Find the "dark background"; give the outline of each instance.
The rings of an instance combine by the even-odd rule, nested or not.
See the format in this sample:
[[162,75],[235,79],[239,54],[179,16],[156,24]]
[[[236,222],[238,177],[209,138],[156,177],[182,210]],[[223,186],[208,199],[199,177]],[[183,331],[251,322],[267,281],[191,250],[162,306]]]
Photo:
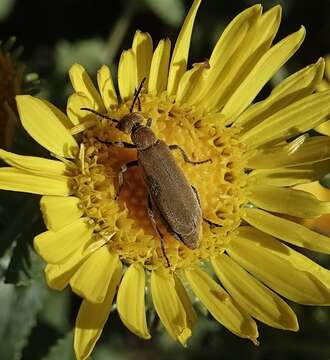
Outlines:
[[[136,28],[151,33],[155,46],[160,38],[167,36],[171,38],[173,46],[181,23],[192,1],[185,0],[91,1],[66,0],[48,1],[0,0],[0,38],[4,40],[13,35],[17,36],[17,45],[24,45],[24,52],[21,59],[28,67],[29,71],[37,72],[41,78],[40,95],[49,99],[58,106],[64,107],[66,96],[72,91],[68,83],[67,71],[72,63],[79,62],[85,66],[93,77],[100,64],[106,63],[111,65],[115,77],[116,67],[121,51],[130,47]],[[67,291],[58,293],[48,290],[43,282],[42,261],[31,251],[31,241],[34,235],[44,230],[38,207],[38,196],[0,192],[0,274],[5,282],[22,285],[18,287],[0,283],[0,359],[9,360],[18,359],[31,360],[73,359],[72,348],[72,329],[80,300]],[[206,357],[214,359],[244,359],[259,360],[278,359],[302,360],[306,359],[330,360],[330,314],[326,308],[292,305],[298,316],[301,329],[297,334],[269,328],[259,323],[260,346],[256,347],[248,341],[237,337],[211,319],[201,316],[189,345],[186,349],[171,340],[156,321],[152,322],[152,339],[148,341],[141,340],[130,333],[119,320],[116,311],[112,314],[92,357],[97,360],[112,359],[201,359]],[[330,51],[330,0],[303,1],[295,0],[261,1],[265,10],[278,3],[283,5],[283,20],[276,41],[296,30],[303,24],[307,30],[306,40],[297,53],[262,92],[261,97],[265,96],[272,86],[292,72],[313,62]],[[204,0],[197,16],[190,55],[190,63],[209,57],[212,47],[225,26],[236,14],[257,2],[238,0],[232,1]],[[14,141],[13,148],[16,152],[37,153],[41,150],[24,137]],[[326,257],[313,254],[314,259],[326,266],[329,261]]]

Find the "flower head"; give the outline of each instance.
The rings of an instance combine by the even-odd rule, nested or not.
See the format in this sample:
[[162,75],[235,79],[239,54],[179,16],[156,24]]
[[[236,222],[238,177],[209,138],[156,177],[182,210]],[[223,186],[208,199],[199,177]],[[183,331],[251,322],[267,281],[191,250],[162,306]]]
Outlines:
[[[330,212],[330,203],[320,201],[307,192],[293,189],[295,185],[314,181],[326,173],[329,167],[329,139],[324,136],[309,138],[303,134],[321,124],[330,112],[330,91],[314,93],[324,71],[323,59],[295,73],[279,84],[265,100],[252,104],[253,100],[265,84],[299,47],[305,35],[304,27],[273,45],[280,21],[281,8],[277,6],[264,13],[258,4],[239,14],[224,31],[208,60],[188,67],[188,53],[193,24],[200,1],[196,0],[189,11],[171,55],[171,42],[167,39],[161,40],[154,50],[150,35],[137,31],[134,37],[132,48],[122,53],[118,70],[118,95],[108,66],[102,66],[97,75],[98,91],[82,66],[75,64],[69,72],[75,93],[68,99],[66,115],[48,102],[28,96],[18,96],[17,103],[22,124],[32,137],[52,153],[56,160],[28,157],[1,151],[0,157],[13,167],[0,169],[0,187],[7,190],[24,191],[41,194],[41,208],[48,230],[34,238],[35,250],[47,261],[46,276],[49,287],[61,290],[69,284],[73,290],[84,298],[76,321],[75,350],[78,359],[86,359],[92,350],[110,313],[115,294],[119,314],[124,324],[134,333],[146,339],[150,338],[145,312],[145,289],[151,296],[154,307],[170,336],[185,345],[192,332],[197,316],[192,304],[191,292],[205,306],[215,319],[236,335],[257,342],[258,332],[254,318],[276,328],[297,331],[298,323],[294,312],[279,295],[299,303],[313,305],[326,305],[330,303],[329,272],[286,244],[326,253],[330,252],[330,239],[289,220],[286,215],[310,219]],[[152,119],[151,131],[168,145],[179,145],[192,161],[211,160],[194,166],[178,151],[173,152],[176,163],[199,195],[203,219],[199,246],[193,250],[171,235],[174,225],[169,229],[157,218],[156,223],[164,237],[164,249],[148,215],[148,193],[157,193],[145,179],[141,167],[126,168],[122,166],[137,159],[137,150],[118,146],[133,139],[118,129],[110,119],[119,120],[129,113],[136,89],[147,78],[134,110],[146,121]],[[123,184],[118,196],[120,168],[124,171]],[[100,115],[82,109],[87,107]]]

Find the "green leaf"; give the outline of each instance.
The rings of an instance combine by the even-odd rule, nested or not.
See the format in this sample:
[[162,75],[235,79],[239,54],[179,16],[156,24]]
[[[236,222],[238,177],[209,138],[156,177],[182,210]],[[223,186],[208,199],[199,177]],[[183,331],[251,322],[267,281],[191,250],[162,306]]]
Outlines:
[[181,24],[185,14],[185,9],[181,0],[145,0],[147,6],[158,16],[167,24],[176,27]]
[[1,339],[0,356],[1,360],[17,360],[21,358],[21,353],[28,341],[28,338],[36,322],[36,318],[39,311],[42,307],[47,291],[46,285],[41,281],[34,281],[30,287],[16,287],[14,290],[14,295],[12,298],[10,309],[10,316],[7,320],[7,323],[4,328],[4,335]]
[[319,181],[321,185],[327,188],[328,189],[330,189],[330,174],[328,174],[325,176]]
[[77,42],[73,43],[66,41],[59,41],[56,46],[55,55],[56,68],[59,74],[66,74],[73,63],[77,62],[83,65],[89,73],[93,74],[105,61],[105,42],[101,39],[95,38],[93,39],[81,40]]
[[49,290],[50,294],[40,314],[40,319],[47,324],[57,331],[62,334],[66,333],[71,327],[70,321],[70,317],[68,313],[68,309],[70,309],[71,303],[71,290],[68,288],[63,291],[59,292],[54,290]]
[[37,219],[34,215],[35,213],[39,213],[38,205],[34,197],[23,201],[21,194],[2,192],[1,191],[0,204],[3,204],[3,211],[1,211],[1,223],[3,220],[3,224],[1,224],[0,240],[0,257],[3,256],[6,251],[12,244],[16,240],[24,236],[25,233],[31,233],[31,229],[35,226]]
[[0,317],[0,339],[3,339],[5,336],[5,330],[10,318],[10,311],[13,300],[15,297],[15,288],[13,285],[0,283],[0,302],[1,306]]
[[[4,229],[0,234],[1,241],[0,244],[0,257],[4,254],[7,248],[11,247],[11,257],[8,268],[5,273],[5,282],[25,286],[30,284],[32,279],[38,279],[43,277],[43,271],[44,263],[40,257],[35,253],[32,247],[32,243],[33,239],[37,233],[42,231],[44,227],[41,217],[38,203],[34,196],[24,201],[20,200],[22,204],[19,209],[19,197],[11,196],[8,201],[8,206],[4,214],[6,218],[6,225],[3,225]],[[1,197],[1,201],[6,198]],[[13,195],[20,195],[18,194],[10,194]],[[7,256],[10,254],[7,251]]]
[[20,229],[19,234],[16,235],[16,242],[9,265],[5,274],[5,282],[8,283],[25,286],[30,285],[33,279],[39,279],[43,278],[43,274],[44,262],[35,252],[32,247],[32,241],[37,232],[41,232],[42,224],[39,212],[35,212],[26,217],[19,225]]
[[58,340],[56,344],[52,347],[51,348],[49,352],[42,360],[57,360],[61,359],[70,360],[74,360],[75,358],[73,348],[73,331],[70,331],[62,338]]
[[12,257],[9,264],[8,268],[5,274],[5,282],[10,284],[14,284],[24,286],[29,286],[34,279],[39,279],[43,277],[43,269],[45,265],[43,260],[36,254],[32,247],[30,243],[25,242],[25,241],[21,239],[16,245],[13,251]]
[[0,21],[4,20],[10,13],[15,4],[15,0],[1,0],[0,3]]

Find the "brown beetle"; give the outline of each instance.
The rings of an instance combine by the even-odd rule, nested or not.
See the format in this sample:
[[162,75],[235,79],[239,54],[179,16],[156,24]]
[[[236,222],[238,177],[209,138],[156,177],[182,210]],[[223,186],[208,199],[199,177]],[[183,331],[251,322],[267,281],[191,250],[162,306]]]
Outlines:
[[[111,145],[128,148],[135,148],[137,151],[137,160],[128,163],[121,166],[118,176],[118,183],[117,198],[123,183],[123,174],[130,168],[136,166],[140,166],[143,170],[144,179],[149,191],[148,196],[148,214],[154,229],[160,238],[162,251],[167,262],[167,266],[171,266],[166,255],[163,235],[159,229],[156,222],[156,217],[160,218],[163,223],[174,237],[190,249],[195,249],[199,247],[201,231],[202,219],[212,226],[221,226],[203,218],[200,201],[197,190],[189,184],[183,172],[177,164],[170,150],[179,150],[185,161],[193,165],[211,162],[211,159],[200,161],[194,161],[190,160],[182,148],[178,145],[168,145],[163,141],[157,138],[151,129],[152,119],[148,118],[146,126],[143,124],[144,118],[140,112],[141,108],[139,97],[145,79],[144,78],[135,94],[130,110],[130,113],[124,116],[119,120],[113,119],[88,108],[83,108],[80,110],[86,110],[117,123],[116,127],[125,133],[130,135],[133,144],[117,141],[116,142],[98,141]],[[139,105],[139,112],[132,112],[137,101]]]

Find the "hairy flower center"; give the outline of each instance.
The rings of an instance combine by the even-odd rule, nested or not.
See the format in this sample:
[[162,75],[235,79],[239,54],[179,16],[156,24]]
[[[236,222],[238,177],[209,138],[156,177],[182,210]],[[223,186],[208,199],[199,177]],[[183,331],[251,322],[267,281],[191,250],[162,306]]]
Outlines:
[[[212,228],[204,221],[202,226],[201,241],[199,248],[191,250],[167,232],[165,227],[158,223],[165,238],[165,250],[172,269],[188,268],[198,261],[204,260],[223,252],[231,236],[240,223],[240,209],[244,199],[244,188],[246,180],[244,173],[242,158],[243,147],[236,138],[238,130],[233,127],[225,127],[214,114],[205,114],[201,109],[182,106],[175,103],[165,96],[155,97],[143,94],[140,98],[142,106],[141,114],[146,118],[151,117],[153,121],[151,129],[157,136],[168,144],[179,144],[193,161],[211,159],[212,162],[196,165],[185,162],[179,151],[172,151],[177,163],[183,171],[189,183],[198,190],[201,202],[203,217],[222,226]],[[84,132],[82,142],[84,151],[81,155],[80,174],[75,178],[77,185],[76,195],[80,197],[86,215],[94,220],[96,237],[105,237],[109,234],[116,233],[107,243],[109,248],[118,253],[121,259],[126,263],[141,262],[146,268],[153,269],[167,264],[161,248],[160,239],[154,231],[147,213],[147,198],[148,190],[142,175],[142,169],[138,167],[130,168],[124,176],[124,183],[117,201],[115,197],[118,185],[118,174],[120,166],[137,159],[136,150],[106,145],[100,141],[122,141],[131,142],[130,137],[116,129],[111,121],[97,118],[96,125]],[[115,111],[111,111],[108,116],[119,119],[129,112],[130,102],[121,104]]]

